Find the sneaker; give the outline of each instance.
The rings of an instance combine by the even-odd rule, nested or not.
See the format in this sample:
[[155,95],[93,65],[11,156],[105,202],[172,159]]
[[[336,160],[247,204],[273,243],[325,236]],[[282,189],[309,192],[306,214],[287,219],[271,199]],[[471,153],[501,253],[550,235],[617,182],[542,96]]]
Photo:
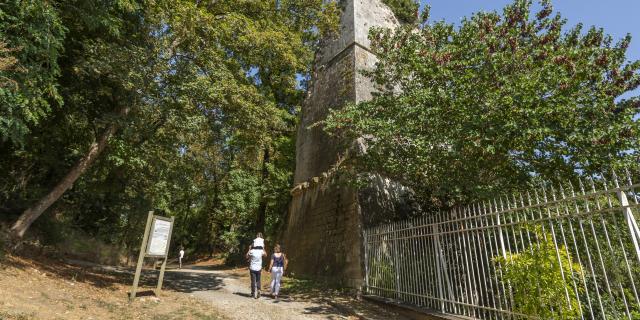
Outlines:
[[260,298],[261,292],[258,290],[257,292],[256,299]]

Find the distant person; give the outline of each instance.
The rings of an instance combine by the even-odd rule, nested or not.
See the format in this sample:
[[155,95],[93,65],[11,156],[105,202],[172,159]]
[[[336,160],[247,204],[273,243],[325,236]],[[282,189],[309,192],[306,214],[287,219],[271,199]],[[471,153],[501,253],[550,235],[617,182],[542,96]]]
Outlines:
[[261,248],[252,248],[247,252],[246,256],[249,261],[249,266],[251,281],[251,296],[257,299],[260,297],[261,283],[262,258],[268,256],[265,250]]
[[256,237],[253,241],[252,248],[255,249],[264,249],[264,241],[263,236],[261,232],[258,232]]
[[185,252],[183,247],[180,247],[179,256],[179,269],[183,268],[182,267],[182,260],[184,256],[184,254]]
[[272,279],[270,287],[275,300],[278,301],[278,297],[281,284],[281,280],[284,273],[287,267],[288,261],[285,254],[281,252],[281,248],[278,243],[274,248],[274,252],[272,256],[269,269],[271,272],[271,277]]

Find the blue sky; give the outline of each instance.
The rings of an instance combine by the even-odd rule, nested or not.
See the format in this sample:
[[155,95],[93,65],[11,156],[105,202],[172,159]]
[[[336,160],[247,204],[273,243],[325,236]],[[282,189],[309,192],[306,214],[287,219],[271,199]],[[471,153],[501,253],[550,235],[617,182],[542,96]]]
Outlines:
[[[584,23],[585,29],[593,25],[604,28],[605,32],[613,36],[615,40],[619,40],[629,32],[632,36],[632,41],[628,51],[628,57],[631,61],[640,59],[640,0],[552,0],[554,10],[560,12],[568,21],[566,26],[572,26],[580,22]],[[448,22],[459,22],[461,17],[470,15],[475,12],[482,10],[486,11],[501,10],[504,6],[512,2],[511,0],[421,0],[422,5],[427,4],[431,5],[431,21],[443,19]],[[640,95],[640,88],[631,93],[624,97]]]

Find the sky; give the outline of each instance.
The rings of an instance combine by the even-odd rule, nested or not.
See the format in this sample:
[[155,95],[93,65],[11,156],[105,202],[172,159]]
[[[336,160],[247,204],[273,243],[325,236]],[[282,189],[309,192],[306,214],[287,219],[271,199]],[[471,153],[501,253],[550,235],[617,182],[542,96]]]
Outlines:
[[[632,41],[627,53],[629,60],[640,60],[640,0],[552,0],[553,7],[556,12],[560,12],[563,17],[567,19],[567,27],[571,27],[580,22],[584,24],[584,30],[588,30],[590,26],[602,27],[607,33],[613,36],[614,42],[622,38],[629,32],[632,36]],[[455,23],[460,21],[462,17],[469,16],[473,13],[481,10],[488,11],[496,10],[500,12],[503,7],[513,1],[510,0],[421,0],[422,5],[429,4],[431,8],[431,21],[444,19],[445,21]],[[622,96],[627,97],[640,95],[640,89],[636,89],[632,93]]]

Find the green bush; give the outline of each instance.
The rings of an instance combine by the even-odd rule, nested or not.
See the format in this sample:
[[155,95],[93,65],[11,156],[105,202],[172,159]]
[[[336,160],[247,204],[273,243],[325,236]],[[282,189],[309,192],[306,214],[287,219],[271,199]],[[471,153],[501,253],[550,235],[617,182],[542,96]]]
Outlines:
[[[369,269],[372,274],[369,280],[371,285],[373,285],[379,288],[396,288],[396,283],[395,270],[393,265],[390,262],[382,260],[384,261],[374,261],[370,264]],[[388,292],[383,293],[386,294],[392,295],[392,293]]]
[[573,262],[563,246],[558,246],[559,260],[551,234],[545,234],[539,227],[534,230],[535,235],[539,240],[539,245],[533,242],[527,249],[520,253],[509,253],[504,257],[498,256],[493,259],[496,265],[496,269],[501,268],[503,275],[502,280],[506,287],[510,287],[513,295],[513,311],[528,315],[540,317],[542,319],[580,319],[580,309],[579,298],[573,289],[572,282],[572,276],[577,282],[582,272],[581,266]]

